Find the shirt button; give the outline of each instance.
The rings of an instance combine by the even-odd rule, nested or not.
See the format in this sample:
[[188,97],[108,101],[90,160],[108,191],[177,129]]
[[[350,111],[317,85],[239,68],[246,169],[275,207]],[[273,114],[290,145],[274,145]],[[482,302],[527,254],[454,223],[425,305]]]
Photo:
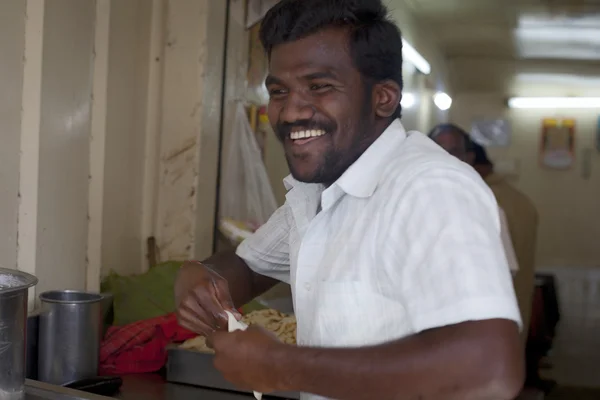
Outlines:
[[309,283],[305,283],[304,286],[306,290],[306,291],[310,291],[311,289],[311,285]]

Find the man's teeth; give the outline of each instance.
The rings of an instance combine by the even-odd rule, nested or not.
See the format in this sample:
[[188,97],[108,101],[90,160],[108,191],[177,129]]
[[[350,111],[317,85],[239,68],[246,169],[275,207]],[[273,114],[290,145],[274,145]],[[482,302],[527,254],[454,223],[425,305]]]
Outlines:
[[321,130],[307,130],[303,131],[300,131],[292,132],[289,137],[293,140],[309,138],[313,137],[317,137],[325,135],[325,131]]

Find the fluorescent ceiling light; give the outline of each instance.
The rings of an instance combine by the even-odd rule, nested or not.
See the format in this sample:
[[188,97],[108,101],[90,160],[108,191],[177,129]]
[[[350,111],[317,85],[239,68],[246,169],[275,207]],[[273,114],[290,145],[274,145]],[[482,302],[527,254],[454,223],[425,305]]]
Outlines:
[[403,48],[402,49],[403,56],[405,60],[411,62],[418,70],[427,75],[431,73],[431,67],[427,60],[413,47],[406,41],[402,39]]
[[570,17],[566,15],[560,15],[528,14],[526,13],[518,17],[518,27],[546,27],[550,26],[557,27],[582,28],[590,27],[597,28],[600,21],[600,15],[594,14],[592,13],[584,15],[578,15]]
[[402,98],[400,103],[403,109],[407,109],[411,108],[415,105],[416,101],[415,95],[411,93],[402,93]]
[[567,59],[578,59],[595,60],[600,59],[600,18],[597,14],[573,18],[562,16],[530,16],[520,17],[515,33],[519,55],[524,58]]
[[600,43],[600,37],[597,35],[600,33],[600,29],[596,28],[578,28],[556,27],[540,27],[532,28],[518,27],[515,33],[518,39],[525,40],[533,40],[537,42],[567,43],[574,44],[579,42],[588,43]]
[[508,104],[510,108],[526,108],[530,109],[534,108],[541,109],[575,109],[596,108],[600,108],[600,97],[515,97],[509,99]]
[[580,86],[588,88],[592,86],[600,86],[600,77],[590,76],[584,76],[572,74],[550,73],[518,73],[515,78],[516,82],[528,83],[532,83],[562,85]]
[[[544,42],[532,39],[519,40],[517,46],[517,50],[520,57],[528,59],[557,59],[580,60],[600,60],[600,43],[586,42],[582,41],[570,43],[565,41],[561,42]],[[600,30],[598,34],[600,37]]]
[[451,107],[452,103],[452,98],[447,94],[443,92],[439,92],[434,95],[434,102],[437,107],[441,110],[443,111],[447,110]]

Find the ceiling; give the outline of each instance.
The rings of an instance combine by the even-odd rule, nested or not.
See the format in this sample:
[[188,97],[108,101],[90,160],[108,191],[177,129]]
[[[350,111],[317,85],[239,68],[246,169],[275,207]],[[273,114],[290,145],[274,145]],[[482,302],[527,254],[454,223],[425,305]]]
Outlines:
[[[421,27],[425,26],[449,63],[452,87],[459,90],[513,90],[517,75],[523,74],[532,78],[538,84],[545,79],[565,85],[569,76],[582,80],[587,77],[597,84],[600,77],[600,0],[404,0]],[[524,79],[519,79],[517,84],[523,84]]]

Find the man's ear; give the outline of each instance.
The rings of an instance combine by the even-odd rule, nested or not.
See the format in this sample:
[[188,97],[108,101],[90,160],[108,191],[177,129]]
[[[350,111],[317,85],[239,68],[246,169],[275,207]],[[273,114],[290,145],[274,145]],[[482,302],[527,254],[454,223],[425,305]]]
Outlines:
[[380,118],[388,118],[392,116],[400,106],[401,94],[401,89],[397,83],[391,80],[387,80],[382,82],[381,82],[374,85],[374,91],[373,96],[374,108],[376,116]]

